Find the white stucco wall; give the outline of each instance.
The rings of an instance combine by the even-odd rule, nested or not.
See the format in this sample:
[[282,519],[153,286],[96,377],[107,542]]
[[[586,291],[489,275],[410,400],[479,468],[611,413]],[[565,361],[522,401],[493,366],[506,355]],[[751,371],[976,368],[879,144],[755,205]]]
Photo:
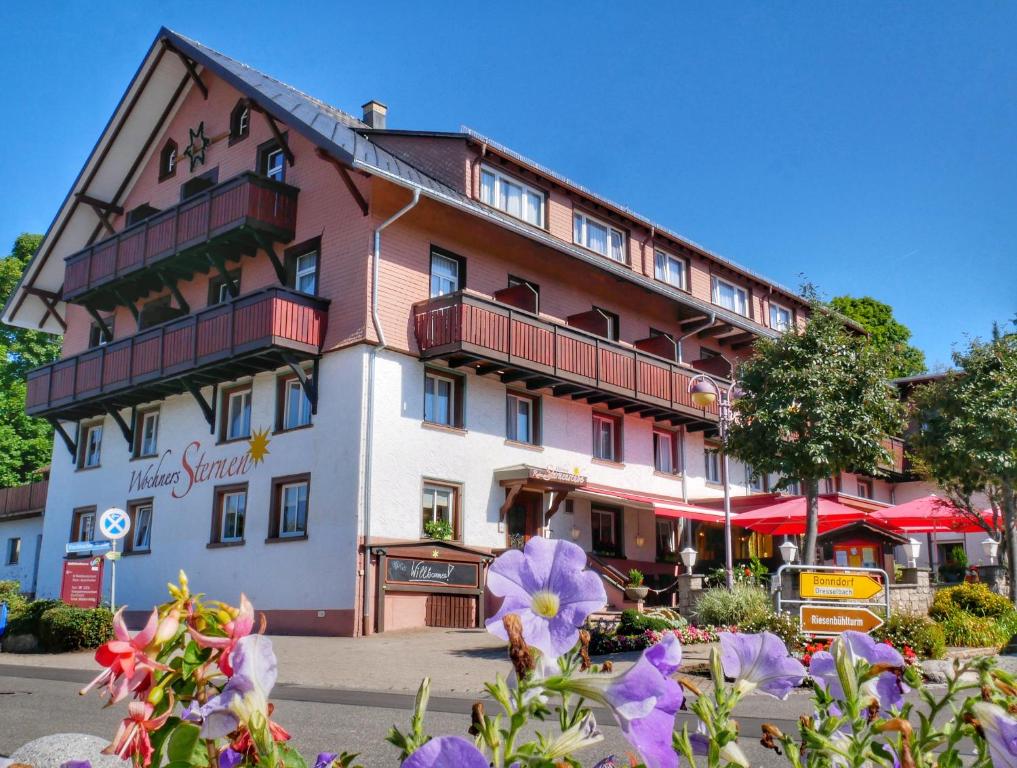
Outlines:
[[[105,422],[100,468],[78,471],[63,442],[55,441],[39,581],[39,595],[51,597],[59,594],[64,555],[74,508],[95,505],[100,513],[110,506],[125,508],[132,499],[154,497],[151,553],[122,558],[118,566],[117,602],[139,610],[166,599],[165,584],[185,568],[194,588],[231,602],[243,590],[260,609],[340,609],[353,607],[356,575],[358,442],[363,386],[363,347],[326,354],[321,362],[319,408],[312,427],[270,436],[269,454],[243,477],[207,481],[193,486],[183,498],[173,498],[187,487],[186,471],[175,484],[139,491],[130,490],[131,472],[143,472],[154,460],[132,460],[124,437],[109,416]],[[161,403],[158,449],[163,458],[162,472],[181,471],[181,455],[194,440],[201,446],[188,453],[192,465],[203,450],[208,461],[242,455],[247,449],[247,441],[219,445],[190,394],[170,397]],[[311,473],[307,539],[268,544],[271,478],[305,472]],[[208,549],[215,485],[249,481],[244,545]],[[261,373],[253,378],[252,430],[275,427],[276,373]]]
[[[0,581],[13,580],[20,582],[22,592],[31,593],[35,587],[35,569],[39,545],[39,538],[43,532],[43,516],[37,515],[33,517],[0,521]],[[20,538],[21,542],[19,563],[13,565],[7,565],[9,541],[13,538]]]

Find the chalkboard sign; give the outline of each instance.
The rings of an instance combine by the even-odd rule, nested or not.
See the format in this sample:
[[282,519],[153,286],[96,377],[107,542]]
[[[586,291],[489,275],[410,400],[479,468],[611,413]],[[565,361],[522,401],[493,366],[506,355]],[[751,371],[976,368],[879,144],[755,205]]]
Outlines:
[[409,583],[413,584],[470,587],[478,587],[478,565],[474,563],[453,562],[437,560],[421,560],[390,558],[387,562],[387,580],[393,582]]

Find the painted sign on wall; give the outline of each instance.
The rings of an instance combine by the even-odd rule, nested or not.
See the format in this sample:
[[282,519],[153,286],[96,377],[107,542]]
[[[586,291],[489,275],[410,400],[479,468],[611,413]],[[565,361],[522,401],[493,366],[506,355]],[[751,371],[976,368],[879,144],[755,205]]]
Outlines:
[[86,559],[64,561],[60,598],[64,602],[77,607],[86,608],[94,608],[99,606],[101,599],[104,560],[101,556]]
[[387,560],[386,576],[388,581],[394,582],[464,587],[478,587],[478,564],[435,560],[418,560],[391,558]]

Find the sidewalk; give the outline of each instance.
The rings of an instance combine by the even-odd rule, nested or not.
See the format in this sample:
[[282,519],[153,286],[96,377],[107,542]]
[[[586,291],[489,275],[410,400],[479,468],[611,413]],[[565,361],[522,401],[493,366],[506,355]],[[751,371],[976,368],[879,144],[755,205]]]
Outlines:
[[[279,663],[279,683],[304,686],[409,693],[415,692],[425,674],[431,676],[431,689],[435,694],[474,695],[482,691],[485,682],[494,680],[497,674],[507,675],[510,671],[504,643],[484,630],[421,629],[386,633],[362,638],[271,636]],[[0,654],[0,664],[44,668],[100,671],[90,651],[60,654]],[[710,645],[685,646],[683,654],[685,664],[698,664],[708,659]],[[610,657],[618,672],[630,665],[640,654],[632,652],[594,659],[599,662]]]

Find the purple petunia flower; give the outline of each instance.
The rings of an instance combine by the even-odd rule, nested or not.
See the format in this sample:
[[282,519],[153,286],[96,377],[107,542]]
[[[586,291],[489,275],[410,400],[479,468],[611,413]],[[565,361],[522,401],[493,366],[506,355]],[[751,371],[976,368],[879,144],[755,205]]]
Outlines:
[[758,688],[762,692],[782,700],[787,698],[792,689],[802,684],[806,673],[805,666],[789,655],[785,645],[781,639],[772,633],[747,634],[722,632],[718,635],[720,643],[722,668],[725,676],[735,679],[735,690],[743,694]]
[[454,736],[441,736],[433,739],[414,751],[402,764],[402,768],[489,768],[489,763],[487,759],[474,744],[460,737]]
[[645,651],[634,665],[619,676],[589,676],[568,680],[564,684],[567,689],[608,706],[629,742],[642,756],[648,768],[677,768],[678,758],[672,747],[672,736],[676,714],[684,702],[684,694],[681,687],[668,676],[676,670],[681,658],[680,643],[674,635],[670,635],[660,643]]
[[525,643],[538,649],[550,659],[558,658],[577,643],[579,630],[588,615],[604,607],[607,601],[605,589],[598,574],[585,569],[587,558],[583,549],[571,542],[534,537],[527,542],[523,551],[509,550],[498,557],[491,566],[487,578],[487,586],[491,593],[504,599],[497,613],[486,621],[487,629],[501,639],[509,639],[501,621],[508,614],[516,614],[521,619]]
[[[688,734],[689,740],[693,755],[700,756],[709,756],[710,740],[704,723],[697,718],[695,731]],[[725,763],[750,768],[750,764],[745,754],[736,741],[731,741],[721,748],[719,756]]]
[[975,716],[978,720],[988,745],[993,768],[1017,768],[1017,721],[999,706],[984,702],[976,702],[972,707]]
[[90,761],[86,760],[70,760],[61,764],[60,768],[92,768]]
[[244,754],[227,746],[219,755],[218,764],[218,768],[236,768],[244,759]]
[[188,720],[200,719],[202,723],[201,737],[207,739],[221,738],[235,730],[257,711],[267,718],[268,696],[276,681],[277,675],[277,663],[270,639],[262,635],[249,635],[238,640],[231,655],[233,674],[220,694],[207,701],[203,706],[190,708],[184,716]]
[[313,768],[328,768],[338,757],[338,753],[324,752],[318,754]]
[[[852,668],[857,660],[864,660],[871,665],[884,664],[893,667],[904,667],[905,663],[900,653],[887,644],[876,642],[867,634],[854,631],[846,631],[833,643],[847,651]],[[904,694],[910,689],[902,683],[894,672],[887,671],[864,683],[859,691],[871,701],[878,701],[883,712],[901,708],[904,703]],[[834,655],[828,651],[819,651],[812,656],[809,673],[822,688],[835,698],[843,700],[844,690],[838,675]]]

